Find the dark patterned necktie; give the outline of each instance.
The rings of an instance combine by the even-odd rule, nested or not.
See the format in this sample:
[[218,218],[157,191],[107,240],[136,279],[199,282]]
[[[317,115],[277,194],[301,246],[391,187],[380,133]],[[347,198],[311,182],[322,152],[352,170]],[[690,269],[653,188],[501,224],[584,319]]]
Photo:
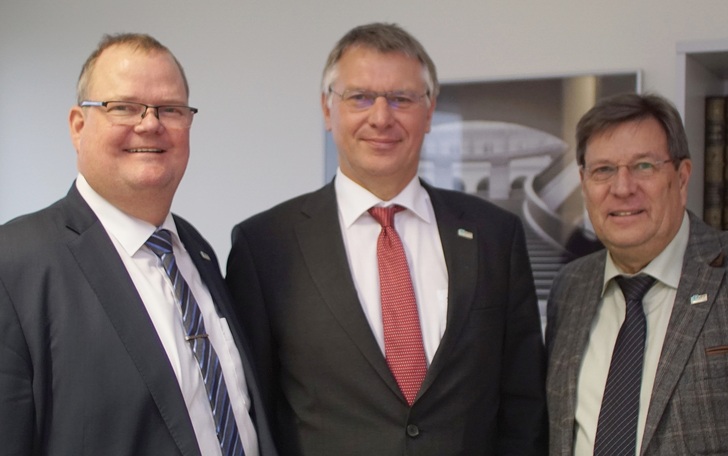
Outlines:
[[166,273],[169,277],[173,286],[176,299],[181,308],[186,337],[197,360],[204,382],[215,422],[217,435],[223,456],[243,456],[244,452],[235,420],[219,360],[215,351],[207,336],[202,315],[197,303],[188,285],[178,269],[172,248],[171,233],[167,230],[158,230],[146,241],[146,245],[159,257]]
[[394,214],[404,209],[400,206],[370,208],[369,212],[380,224],[382,228],[377,243],[377,252],[386,361],[409,405],[412,405],[426,374],[427,368],[418,312],[412,283],[403,245],[394,227]]
[[646,320],[642,304],[643,297],[656,280],[652,277],[642,274],[631,278],[620,276],[615,278],[623,293],[626,303],[625,319],[618,334],[611,361],[597,426],[594,456],[632,456],[636,454],[637,426],[642,378],[646,331]]

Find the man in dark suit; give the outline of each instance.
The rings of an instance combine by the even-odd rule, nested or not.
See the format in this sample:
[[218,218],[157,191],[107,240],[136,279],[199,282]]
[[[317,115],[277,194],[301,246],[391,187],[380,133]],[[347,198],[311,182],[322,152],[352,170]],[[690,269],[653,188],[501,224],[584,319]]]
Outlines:
[[[331,53],[323,75],[322,106],[327,128],[332,131],[339,155],[339,168],[333,182],[314,192],[291,200],[235,226],[226,279],[237,301],[260,371],[266,399],[277,412],[274,433],[281,454],[320,456],[365,455],[522,455],[546,454],[545,361],[533,281],[525,245],[523,226],[517,217],[471,195],[432,188],[416,178],[421,145],[431,123],[438,87],[434,64],[418,41],[396,25],[370,24],[353,29],[342,38]],[[389,262],[401,261],[397,275],[386,272]],[[391,209],[395,228],[379,219]],[[395,260],[388,256],[392,248],[400,252]]]
[[[265,412],[240,329],[229,317],[233,309],[212,248],[189,223],[170,213],[171,203],[189,158],[189,129],[196,109],[187,107],[189,92],[183,69],[168,49],[148,35],[126,34],[105,37],[83,66],[78,85],[78,105],[70,109],[70,132],[77,154],[79,176],[66,197],[44,210],[12,220],[0,229],[0,455],[192,455],[276,455]],[[214,412],[207,391],[217,402]]]
[[[716,231],[686,210],[687,188],[692,168],[685,132],[678,111],[665,99],[655,95],[626,94],[601,101],[580,120],[577,129],[577,157],[587,211],[596,233],[607,249],[568,264],[554,283],[548,305],[547,340],[549,359],[547,390],[550,421],[550,455],[591,454],[636,455],[728,454],[728,292],[726,288],[728,233]],[[632,295],[632,287],[624,285],[645,281],[641,301]],[[634,375],[619,375],[631,369]],[[617,427],[609,420],[616,416]]]

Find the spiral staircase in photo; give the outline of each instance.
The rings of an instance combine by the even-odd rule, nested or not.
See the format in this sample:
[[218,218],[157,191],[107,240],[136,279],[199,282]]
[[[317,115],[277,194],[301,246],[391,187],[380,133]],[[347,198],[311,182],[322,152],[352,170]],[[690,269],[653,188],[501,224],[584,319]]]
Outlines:
[[569,147],[564,141],[548,133],[518,124],[483,121],[458,121],[433,126],[423,145],[419,174],[435,186],[460,190],[480,196],[520,216],[524,223],[528,252],[533,273],[542,319],[545,319],[545,305],[553,280],[563,265],[572,259],[601,247],[587,231],[582,229],[584,216],[576,164],[573,154],[567,154]]

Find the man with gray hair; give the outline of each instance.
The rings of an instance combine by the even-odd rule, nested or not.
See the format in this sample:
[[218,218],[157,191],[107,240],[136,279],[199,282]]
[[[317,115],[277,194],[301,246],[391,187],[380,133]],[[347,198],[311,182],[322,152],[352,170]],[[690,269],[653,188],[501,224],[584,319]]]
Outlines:
[[330,53],[323,75],[321,102],[326,127],[332,132],[340,163],[334,181],[315,192],[300,196],[240,223],[234,230],[226,278],[238,303],[241,321],[249,333],[268,403],[276,411],[275,438],[283,454],[315,456],[363,456],[534,455],[546,453],[544,380],[545,363],[535,291],[521,223],[517,217],[475,196],[432,188],[417,177],[420,149],[431,124],[438,91],[436,68],[420,43],[397,25],[375,23],[357,27],[347,33]]

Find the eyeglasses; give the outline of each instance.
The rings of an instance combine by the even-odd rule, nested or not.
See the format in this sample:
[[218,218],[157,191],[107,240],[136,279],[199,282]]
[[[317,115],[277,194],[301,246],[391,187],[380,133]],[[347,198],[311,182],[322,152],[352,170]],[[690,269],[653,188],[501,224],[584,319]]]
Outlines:
[[166,128],[179,129],[189,128],[191,126],[194,114],[198,112],[197,108],[179,105],[171,105],[163,106],[147,105],[142,103],[123,101],[84,101],[79,104],[80,107],[98,107],[105,108],[105,111],[113,125],[134,126],[139,124],[146,116],[149,110],[152,109],[155,116]]
[[617,175],[619,168],[626,167],[633,178],[645,180],[650,178],[660,171],[663,166],[667,163],[673,163],[678,160],[672,159],[655,161],[651,160],[642,160],[629,164],[620,165],[605,163],[587,166],[583,165],[581,167],[584,171],[588,179],[597,182],[606,182],[612,179]]
[[329,93],[339,96],[344,104],[351,109],[356,110],[365,110],[371,107],[379,97],[384,97],[389,107],[395,110],[404,111],[412,108],[419,104],[422,99],[429,95],[429,91],[421,94],[411,91],[403,90],[395,91],[381,92],[353,89],[348,89],[341,93],[336,92],[331,88],[329,88]]

